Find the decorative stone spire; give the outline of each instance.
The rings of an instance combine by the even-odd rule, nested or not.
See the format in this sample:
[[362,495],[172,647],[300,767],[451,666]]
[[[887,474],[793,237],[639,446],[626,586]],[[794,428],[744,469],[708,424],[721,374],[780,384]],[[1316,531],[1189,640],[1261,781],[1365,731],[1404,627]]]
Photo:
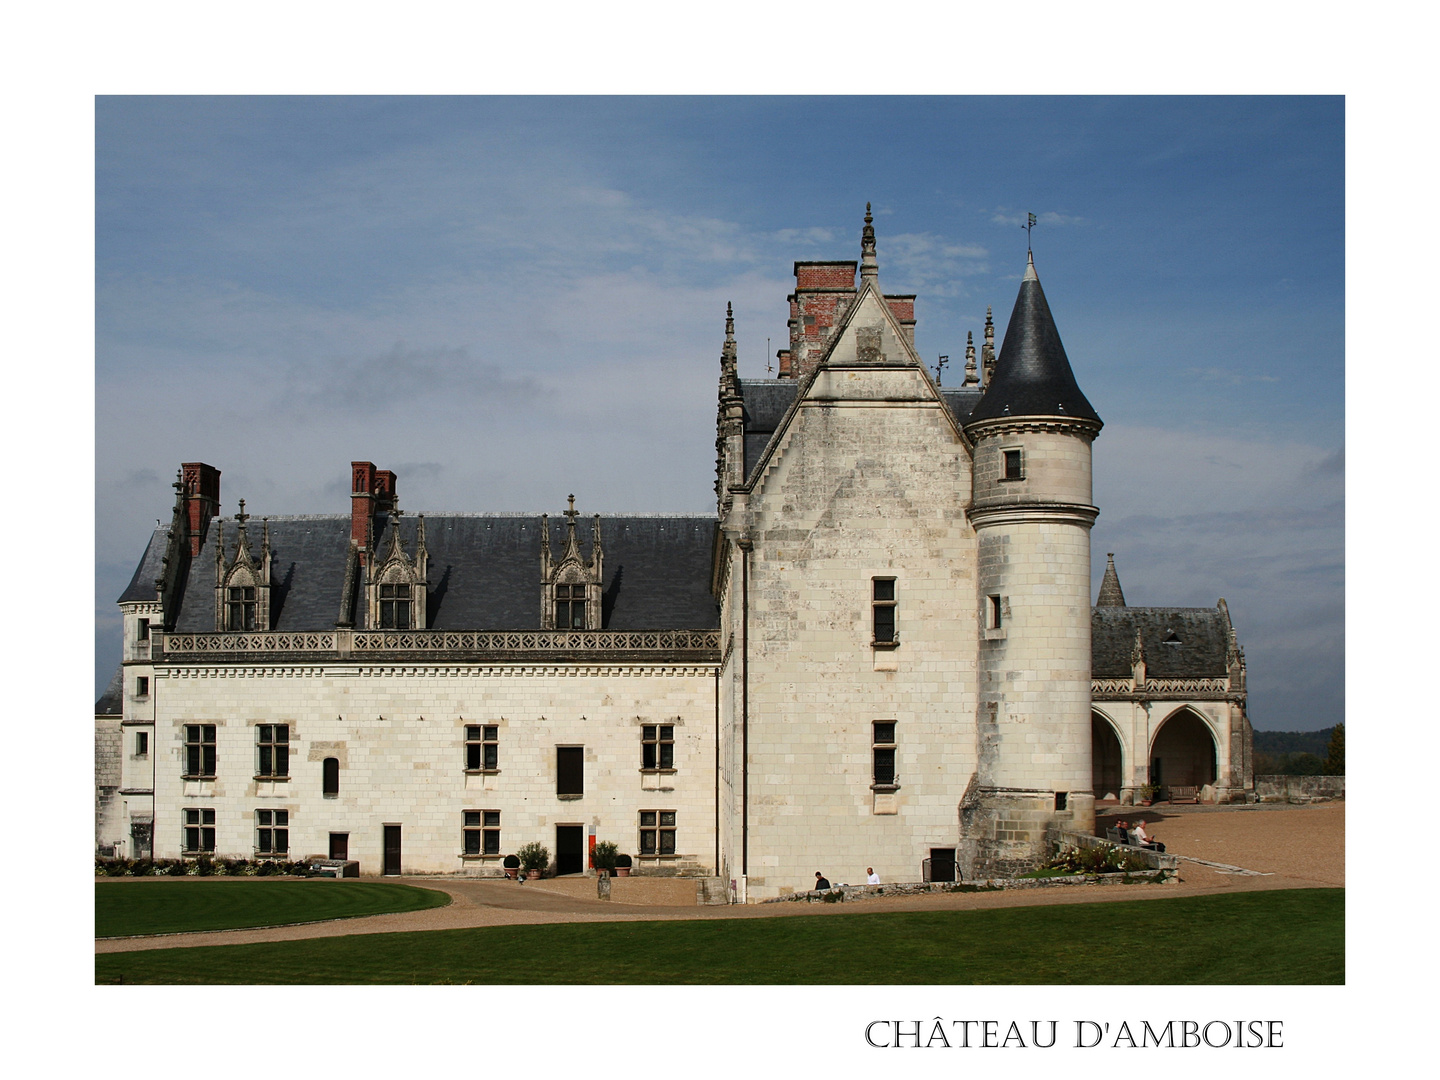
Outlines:
[[1131,656],[1132,672],[1132,683],[1135,690],[1141,690],[1145,687],[1147,676],[1147,666],[1144,645],[1140,629],[1137,625]]
[[1125,607],[1126,603],[1123,594],[1114,563],[1114,553],[1107,553],[1107,564],[1096,603],[1096,607]]
[[722,510],[729,497],[728,487],[743,481],[743,453],[744,403],[738,372],[738,348],[734,334],[733,304],[727,302],[724,343],[722,349],[717,414],[716,450],[717,454],[715,488],[718,508]]
[[979,386],[979,378],[976,365],[976,352],[973,340],[973,332],[967,332],[967,344],[966,348],[963,387]]
[[864,228],[862,234],[862,254],[860,270],[862,283],[867,281],[878,282],[878,262],[876,252],[876,243],[871,210],[871,203],[867,202]]
[[987,306],[986,321],[984,331],[984,340],[981,355],[984,387],[988,388],[992,380],[996,360],[992,308]]

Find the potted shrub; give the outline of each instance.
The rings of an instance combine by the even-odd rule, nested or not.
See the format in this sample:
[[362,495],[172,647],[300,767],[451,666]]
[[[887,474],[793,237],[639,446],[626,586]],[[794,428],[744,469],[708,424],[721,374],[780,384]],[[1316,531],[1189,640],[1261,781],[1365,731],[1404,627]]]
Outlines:
[[549,857],[548,849],[538,842],[531,842],[521,847],[516,853],[521,867],[525,871],[526,877],[532,880],[540,878],[544,870],[548,867]]
[[512,854],[504,857],[503,864],[506,879],[517,879],[520,866],[520,860],[516,855]]
[[632,861],[630,855],[621,853],[616,855],[614,867],[615,866],[616,875],[620,877],[628,877],[631,873]]
[[610,841],[599,841],[595,846],[592,854],[594,865],[598,873],[604,876],[613,876],[619,854],[617,845]]
[[1139,800],[1142,805],[1150,805],[1158,795],[1160,791],[1160,785],[1146,783],[1148,784],[1141,785],[1137,792]]

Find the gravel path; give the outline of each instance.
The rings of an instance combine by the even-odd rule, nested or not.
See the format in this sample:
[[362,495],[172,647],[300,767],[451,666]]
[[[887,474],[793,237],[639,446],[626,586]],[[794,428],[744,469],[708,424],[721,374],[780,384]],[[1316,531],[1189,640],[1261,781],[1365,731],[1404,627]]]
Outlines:
[[885,897],[841,904],[782,904],[705,907],[668,907],[629,905],[573,897],[507,881],[420,877],[387,879],[450,893],[453,902],[445,908],[293,926],[102,940],[95,943],[96,954],[152,949],[237,944],[378,933],[525,924],[776,917],[929,910],[970,910],[1066,903],[1087,903],[1211,894],[1216,892],[1344,885],[1344,802],[1302,807],[1158,807],[1103,815],[1101,827],[1122,816],[1133,823],[1143,817],[1150,832],[1167,845],[1169,853],[1252,869],[1265,876],[1236,875],[1197,863],[1181,862],[1179,885],[1106,885],[993,893],[938,894],[910,897]]

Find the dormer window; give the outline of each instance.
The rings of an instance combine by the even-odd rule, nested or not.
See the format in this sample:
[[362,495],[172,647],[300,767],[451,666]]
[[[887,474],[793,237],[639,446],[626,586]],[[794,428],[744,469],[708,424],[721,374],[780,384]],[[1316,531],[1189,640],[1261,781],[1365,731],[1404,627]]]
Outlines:
[[255,630],[257,625],[257,604],[256,589],[252,586],[227,588],[227,630],[234,632]]
[[413,559],[405,552],[401,539],[398,508],[392,508],[390,521],[386,526],[387,537],[379,545],[384,554],[374,567],[366,585],[369,627],[387,630],[425,629],[427,625],[426,613],[428,556],[423,515],[417,518],[415,530],[415,555]]
[[411,625],[411,587],[407,584],[381,584],[380,589],[380,627],[386,629],[409,629]]
[[264,524],[258,559],[252,554],[247,536],[246,520],[250,517],[244,511],[244,500],[240,500],[240,513],[236,514],[237,534],[232,555],[226,542],[223,520],[216,520],[216,631],[237,633],[270,630],[269,593],[271,558],[268,520]]
[[582,551],[577,531],[578,512],[574,510],[574,495],[566,512],[565,545],[557,559],[552,554],[548,515],[541,516],[541,573],[542,595],[541,624],[543,629],[564,630],[597,630],[602,628],[601,595],[603,576],[603,550],[601,541],[599,515],[593,517],[590,554],[587,558]]
[[556,585],[555,590],[555,629],[584,629],[586,625],[585,614],[587,585],[581,584],[573,585]]

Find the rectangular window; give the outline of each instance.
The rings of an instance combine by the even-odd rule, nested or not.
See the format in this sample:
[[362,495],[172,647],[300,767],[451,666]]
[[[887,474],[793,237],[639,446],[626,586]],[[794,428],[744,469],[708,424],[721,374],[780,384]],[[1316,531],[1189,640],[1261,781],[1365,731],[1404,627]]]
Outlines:
[[288,855],[288,810],[257,810],[257,852],[261,855]]
[[895,580],[891,578],[876,578],[872,580],[873,600],[873,641],[877,646],[897,643],[896,630],[896,599]]
[[183,810],[184,824],[182,842],[182,851],[187,854],[212,853],[215,849],[215,810],[201,808]]
[[992,594],[987,597],[986,608],[987,629],[1000,629],[1003,625],[1003,610],[1002,597],[997,594]]
[[1022,450],[1018,448],[1003,450],[1003,480],[1020,480],[1024,478],[1022,460]]
[[185,778],[194,779],[214,779],[216,772],[216,725],[185,725]]
[[257,775],[261,777],[288,777],[289,738],[288,725],[258,725],[257,730],[257,739],[259,764]]
[[231,632],[252,631],[256,629],[256,589],[252,586],[227,588],[227,626]]
[[380,627],[386,629],[410,629],[411,587],[407,584],[381,584],[380,589]]
[[673,770],[674,764],[673,725],[644,725],[642,729],[642,768],[646,770]]
[[873,723],[872,747],[873,767],[873,782],[876,787],[896,787],[896,723],[891,721]]
[[137,732],[135,736],[134,751],[134,756],[138,758],[143,758],[148,757],[148,732]]
[[500,812],[496,810],[465,810],[463,814],[463,851],[466,856],[493,855],[500,855]]
[[137,642],[148,642],[150,638],[150,620],[147,618],[138,619],[136,638]]
[[585,629],[586,584],[575,585],[555,585],[555,629]]
[[135,692],[137,698],[147,698],[149,693],[149,677],[141,676],[136,678]]
[[557,747],[557,795],[575,797],[583,795],[583,778],[584,774],[583,759],[584,747]]
[[328,757],[323,760],[322,767],[322,796],[326,798],[337,798],[339,793],[339,759],[334,757]]
[[466,725],[466,752],[465,767],[467,771],[498,771],[498,725]]
[[639,812],[639,855],[653,857],[674,855],[676,851],[676,812],[668,810],[644,810]]

